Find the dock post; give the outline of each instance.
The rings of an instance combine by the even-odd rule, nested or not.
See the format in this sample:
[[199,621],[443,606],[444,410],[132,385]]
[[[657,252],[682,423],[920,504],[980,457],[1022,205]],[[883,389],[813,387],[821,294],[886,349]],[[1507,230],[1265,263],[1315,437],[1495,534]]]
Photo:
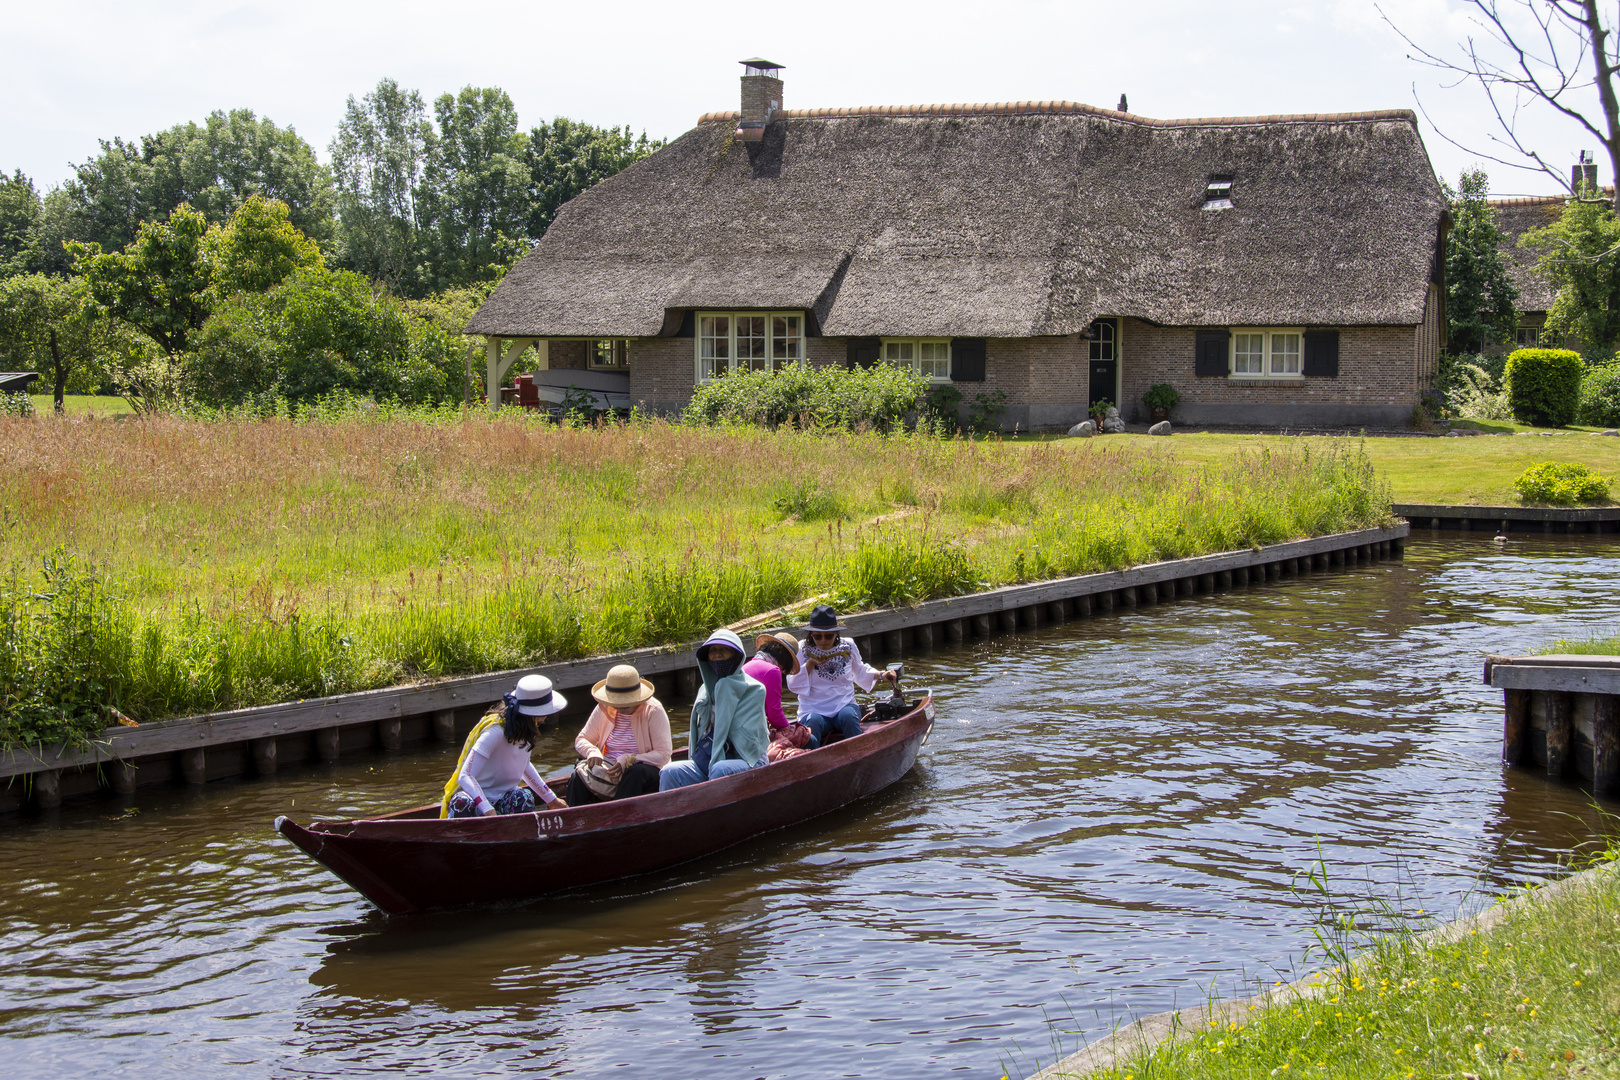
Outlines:
[[1017,609],[1003,609],[999,614],[1000,627],[1003,632],[1008,633],[1015,632],[1018,628]]
[[1593,721],[1594,773],[1593,779],[1594,793],[1601,796],[1613,795],[1620,792],[1620,730],[1617,730],[1616,695],[1601,694],[1594,697]]
[[1116,596],[1116,603],[1121,607],[1128,609],[1133,609],[1137,607],[1138,601],[1135,588],[1127,587],[1127,588],[1119,590]]
[[958,618],[946,621],[946,632],[947,640],[952,644],[961,644],[966,640],[967,634],[966,620]]
[[1047,604],[1046,609],[1046,615],[1048,623],[1057,624],[1063,624],[1066,620],[1065,604],[1061,601],[1054,601]]
[[317,756],[320,760],[329,762],[338,760],[340,753],[340,729],[335,727],[318,730],[314,733],[314,740]]
[[1044,622],[1044,613],[1042,605],[1033,604],[1020,609],[1019,615],[1021,624],[1027,627],[1038,627]]
[[676,681],[679,695],[684,701],[695,698],[697,688],[701,675],[695,667],[681,669],[676,674]]
[[132,761],[121,759],[109,763],[109,771],[111,786],[116,793],[126,795],[134,792],[136,785],[136,768]]
[[906,646],[905,639],[906,635],[904,630],[891,630],[886,633],[883,645],[885,654],[891,657],[898,657],[904,653]]
[[442,743],[453,743],[455,739],[455,712],[452,708],[435,712],[432,719],[432,731],[436,740]]
[[1093,596],[1089,594],[1085,594],[1074,599],[1075,613],[1077,618],[1089,618],[1093,613]]
[[44,770],[32,774],[32,785],[35,802],[42,809],[54,808],[60,805],[61,799],[58,770]]
[[1528,759],[1526,743],[1529,729],[1530,691],[1523,689],[1505,689],[1504,694],[1504,725],[1502,759],[1508,766],[1519,766]]
[[198,785],[205,784],[207,779],[206,764],[206,750],[202,746],[179,751],[179,761],[181,774],[187,784]]
[[1095,595],[1096,607],[1099,612],[1110,613],[1115,609],[1115,600],[1113,592],[1109,591],[1105,591]]
[[1571,699],[1568,693],[1557,691],[1541,691],[1544,697],[1546,714],[1546,746],[1547,774],[1549,778],[1557,779],[1562,778],[1570,764],[1570,753],[1572,737]]
[[916,647],[920,650],[930,650],[934,647],[935,637],[935,629],[933,624],[923,624],[913,628],[913,639]]
[[1215,581],[1215,588],[1222,592],[1228,591],[1233,587],[1234,579],[1232,571],[1228,570],[1222,570],[1214,575]]
[[252,741],[251,746],[252,755],[256,773],[261,776],[273,775],[277,770],[277,740],[273,737],[264,737]]
[[992,632],[990,615],[986,614],[973,615],[972,623],[974,636],[980,639],[986,639],[990,637]]
[[388,717],[377,721],[377,731],[379,743],[384,751],[398,751],[402,744],[401,719],[397,717]]

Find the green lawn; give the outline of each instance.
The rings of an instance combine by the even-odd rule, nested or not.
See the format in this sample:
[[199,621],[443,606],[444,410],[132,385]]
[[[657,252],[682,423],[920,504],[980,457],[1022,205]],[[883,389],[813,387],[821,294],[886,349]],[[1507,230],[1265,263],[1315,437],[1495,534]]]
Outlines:
[[[1381,479],[1387,482],[1393,502],[1516,506],[1521,503],[1512,483],[1531,464],[1548,460],[1583,463],[1607,477],[1620,476],[1620,438],[1599,436],[1587,431],[1555,434],[1489,435],[1454,437],[1346,437],[1191,433],[1165,438],[1134,434],[1112,435],[1094,439],[1060,439],[1055,444],[1073,453],[1089,445],[1136,449],[1146,444],[1166,444],[1174,457],[1189,463],[1217,462],[1264,449],[1338,453],[1363,444]],[[1611,489],[1612,498],[1620,499],[1619,485]]]
[[[64,412],[69,415],[86,415],[109,416],[131,414],[132,410],[124,398],[116,396],[92,395],[64,395]],[[37,412],[44,415],[54,410],[54,397],[50,394],[30,394],[31,399]]]

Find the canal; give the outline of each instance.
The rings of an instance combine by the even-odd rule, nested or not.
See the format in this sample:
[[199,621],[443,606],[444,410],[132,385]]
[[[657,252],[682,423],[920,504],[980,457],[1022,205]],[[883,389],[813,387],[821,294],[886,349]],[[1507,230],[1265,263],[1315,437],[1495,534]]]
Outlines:
[[[1314,892],[1297,887],[1299,872],[1320,856],[1347,897],[1375,895],[1407,915],[1451,913],[1482,893],[1556,873],[1560,858],[1595,835],[1601,816],[1581,791],[1499,766],[1500,695],[1479,684],[1482,657],[1620,625],[1620,543],[1517,538],[1500,553],[1487,538],[1416,532],[1404,560],[1193,599],[933,652],[908,664],[917,683],[937,687],[941,719],[913,774],[880,797],[669,874],[512,908],[386,920],[270,830],[274,815],[341,817],[427,800],[455,761],[450,748],[426,748],[192,788],[148,789],[0,822],[0,1035],[7,1076],[232,1074],[245,1077],[400,1075],[847,1077],[1022,1074],[1127,1019],[1292,976],[1312,936]],[[571,731],[545,738],[536,759],[553,768],[570,758]]]

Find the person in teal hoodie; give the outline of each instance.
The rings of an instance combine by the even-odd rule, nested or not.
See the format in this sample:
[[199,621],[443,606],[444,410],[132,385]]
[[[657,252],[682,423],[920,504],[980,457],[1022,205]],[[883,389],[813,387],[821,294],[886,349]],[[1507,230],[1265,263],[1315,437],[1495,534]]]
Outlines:
[[665,791],[737,773],[765,765],[770,739],[765,713],[766,687],[742,670],[745,655],[741,639],[731,630],[715,630],[695,654],[703,683],[692,708],[688,744],[690,749],[688,760],[669,762],[661,768],[659,790]]

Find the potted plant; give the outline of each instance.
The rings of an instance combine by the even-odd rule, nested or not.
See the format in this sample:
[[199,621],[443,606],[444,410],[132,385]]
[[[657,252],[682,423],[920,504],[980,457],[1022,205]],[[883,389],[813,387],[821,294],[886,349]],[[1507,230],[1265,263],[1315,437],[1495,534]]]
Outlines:
[[1095,422],[1100,434],[1102,424],[1109,408],[1114,407],[1110,399],[1100,399],[1091,403],[1089,411],[1091,419]]
[[1169,412],[1180,402],[1180,395],[1171,385],[1164,383],[1151,385],[1143,396],[1143,402],[1150,409],[1152,421],[1156,423],[1169,419]]

